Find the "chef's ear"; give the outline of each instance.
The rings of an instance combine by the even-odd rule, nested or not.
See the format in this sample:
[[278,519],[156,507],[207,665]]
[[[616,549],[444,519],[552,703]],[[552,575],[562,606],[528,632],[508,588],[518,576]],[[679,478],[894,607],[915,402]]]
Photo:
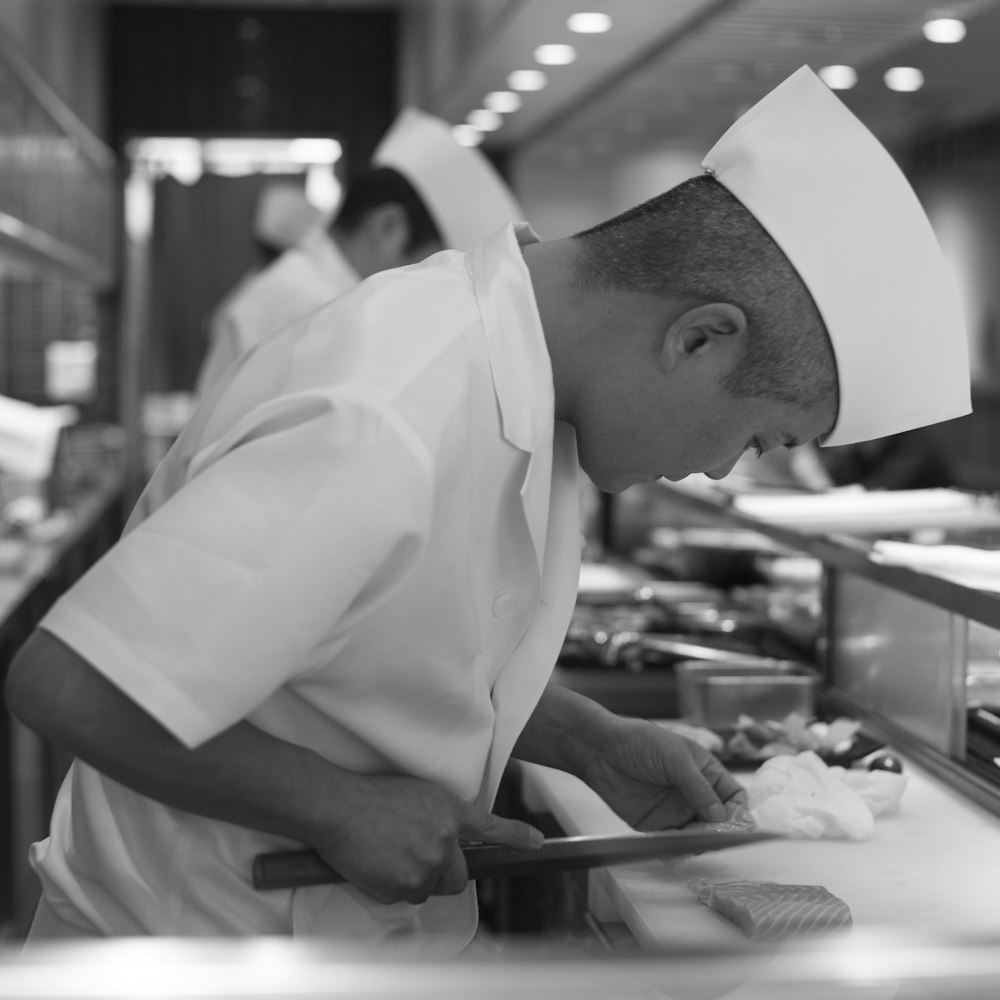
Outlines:
[[405,209],[400,203],[391,201],[380,204],[367,213],[364,224],[370,241],[382,259],[391,261],[402,260],[410,239],[410,223]]
[[661,366],[666,370],[673,370],[687,360],[718,356],[719,360],[728,362],[733,360],[733,354],[744,351],[747,328],[747,319],[743,310],[734,304],[723,302],[713,302],[692,307],[679,315],[669,325],[664,335],[660,357]]

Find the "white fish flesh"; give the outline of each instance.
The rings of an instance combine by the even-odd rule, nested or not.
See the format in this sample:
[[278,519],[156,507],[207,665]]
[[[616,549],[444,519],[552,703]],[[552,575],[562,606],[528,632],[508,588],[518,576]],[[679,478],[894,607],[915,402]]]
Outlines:
[[725,916],[738,926],[747,938],[754,941],[780,941],[848,928],[852,925],[852,915],[846,903],[823,886],[787,884],[764,881],[734,881],[713,883],[703,878],[689,883],[701,902]]

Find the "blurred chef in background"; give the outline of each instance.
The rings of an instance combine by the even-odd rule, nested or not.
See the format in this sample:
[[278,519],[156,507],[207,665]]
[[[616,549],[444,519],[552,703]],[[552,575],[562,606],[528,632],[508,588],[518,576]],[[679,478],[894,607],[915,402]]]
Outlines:
[[284,252],[298,244],[312,227],[320,222],[322,216],[319,210],[311,204],[302,185],[287,181],[275,181],[266,185],[261,191],[256,204],[251,230],[251,234],[260,262],[250,270],[246,277],[250,278],[272,262]]
[[480,151],[457,144],[447,123],[415,108],[404,108],[375,150],[370,169],[349,183],[344,200],[328,229],[318,224],[300,230],[303,212],[289,201],[270,203],[269,223],[289,236],[299,233],[295,245],[258,275],[243,283],[212,317],[208,351],[196,381],[196,397],[203,397],[225,369],[243,352],[291,320],[329,301],[373,273],[416,262],[443,248],[467,250],[507,222],[524,216],[510,189]]
[[[263,187],[257,199],[251,226],[251,235],[257,259],[214,309],[206,324],[210,349],[199,375],[199,391],[201,379],[212,379],[214,366],[225,363],[227,335],[225,325],[234,306],[242,300],[254,278],[282,254],[301,242],[311,228],[320,224],[321,212],[309,202],[303,186],[286,181],[274,181]],[[214,351],[218,351],[218,360],[211,359]]]
[[[418,941],[446,954],[463,948],[476,932],[477,904],[461,849],[463,839],[530,847],[538,831],[491,812],[500,778],[511,756],[577,775],[631,826],[645,830],[723,819],[743,795],[741,785],[706,750],[648,720],[622,717],[550,680],[576,600],[580,569],[579,470],[605,491],[696,472],[722,478],[746,449],[762,452],[818,438],[842,445],[969,412],[969,360],[957,297],[926,216],[892,158],[813,73],[804,66],[738,121],[703,159],[707,173],[577,236],[541,243],[524,222],[505,226],[467,253],[446,251],[418,264],[377,274],[241,355],[199,407],[155,475],[168,499],[146,517],[137,509],[118,544],[60,599],[12,661],[6,689],[18,718],[76,757],[55,804],[49,837],[30,849],[44,892],[31,936],[295,934],[347,941]],[[254,854],[304,846],[317,850],[347,883],[260,893],[249,880]]]

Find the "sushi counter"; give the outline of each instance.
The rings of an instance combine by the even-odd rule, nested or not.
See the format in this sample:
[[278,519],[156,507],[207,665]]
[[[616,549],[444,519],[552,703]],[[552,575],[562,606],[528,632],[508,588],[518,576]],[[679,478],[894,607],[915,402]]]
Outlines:
[[[627,950],[635,946],[653,952],[703,953],[751,946],[736,925],[700,903],[691,883],[700,878],[714,883],[747,880],[825,887],[850,907],[854,932],[932,933],[940,940],[983,937],[1000,942],[1000,865],[1000,820],[911,761],[904,758],[906,785],[898,810],[877,819],[870,839],[779,839],[681,859],[658,860],[594,870],[587,875],[585,906],[608,940]],[[529,811],[551,816],[567,836],[624,833],[630,829],[586,785],[568,774],[535,765],[520,765],[521,795]],[[746,780],[748,773],[736,770],[737,776]]]
[[[674,860],[649,861],[562,876],[563,887],[549,891],[564,911],[578,907],[585,926],[612,951],[701,953],[753,947],[738,925],[699,901],[696,883],[760,882],[824,887],[849,906],[855,934],[884,931],[1000,941],[1000,741],[1000,573],[996,583],[883,562],[873,556],[877,539],[925,543],[932,535],[917,533],[935,521],[929,554],[957,541],[991,557],[1000,538],[1000,514],[992,503],[947,516],[910,510],[901,529],[885,517],[870,531],[843,523],[802,528],[746,515],[720,496],[674,494],[673,526],[693,514],[693,528],[661,531],[659,544],[639,550],[637,563],[608,561],[583,568],[579,609],[554,678],[622,713],[719,733],[719,754],[742,783],[752,788],[758,768],[774,754],[801,755],[804,718],[853,723],[857,753],[828,754],[829,770],[860,780],[875,759],[888,754],[901,764],[905,782],[900,799],[875,818],[871,830],[855,838],[831,829]],[[575,836],[628,833],[627,825],[578,779],[537,765],[517,764],[515,780],[519,805],[551,835]],[[792,576],[766,578],[779,563],[796,569]],[[750,550],[765,579],[747,571]],[[707,538],[718,551],[703,559]],[[692,564],[685,539],[699,556]],[[692,695],[691,678],[703,683]]]
[[[97,560],[118,539],[124,518],[122,479],[117,470],[95,467],[62,492],[45,517],[26,525],[7,522],[0,529],[0,679],[6,676],[7,665],[55,600]],[[5,713],[0,712],[0,813],[5,817],[0,827],[0,938],[7,927],[23,930],[37,902],[37,879],[27,866],[27,846],[46,831],[52,802],[69,760]]]
[[[294,1000],[299,997],[567,1000],[710,1000],[994,1000],[1000,993],[1000,789],[990,745],[975,741],[969,715],[1000,699],[1000,597],[964,583],[874,561],[864,535],[773,529],[712,499],[680,497],[655,547],[626,562],[610,559],[587,567],[581,578],[581,601],[554,678],[624,713],[725,735],[722,756],[749,789],[780,741],[804,738],[805,729],[768,730],[771,714],[815,712],[833,727],[841,716],[859,723],[847,753],[837,744],[826,759],[862,777],[875,757],[889,754],[901,763],[902,793],[860,840],[844,836],[786,837],[701,854],[528,878],[490,878],[478,884],[484,931],[463,955],[444,961],[391,946],[373,954],[315,941],[124,940],[44,946],[24,961],[0,951],[0,997],[191,996]],[[849,907],[852,928],[777,943],[751,941],[735,923],[700,901],[694,882],[743,882],[823,887]],[[533,820],[551,837],[629,833],[629,828],[582,781],[556,770],[515,762],[508,769],[498,809]],[[735,664],[766,676],[767,700],[735,704],[710,692],[713,669]],[[682,688],[683,665],[700,662],[690,676],[705,687]],[[678,526],[690,513],[697,526],[687,535]],[[752,704],[750,723],[732,713]]]

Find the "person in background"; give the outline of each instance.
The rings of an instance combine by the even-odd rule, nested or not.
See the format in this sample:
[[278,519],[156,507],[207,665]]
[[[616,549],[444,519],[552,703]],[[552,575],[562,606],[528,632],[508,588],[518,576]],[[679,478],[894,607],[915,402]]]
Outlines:
[[319,225],[322,214],[309,202],[303,187],[286,181],[275,181],[262,188],[257,200],[251,227],[251,233],[256,259],[253,264],[213,310],[207,322],[208,339],[211,346],[208,358],[199,373],[196,392],[200,391],[202,379],[211,380],[216,365],[224,365],[227,348],[225,326],[233,308],[241,301],[258,275],[282,254],[302,241],[312,227]]
[[310,203],[302,186],[288,181],[275,181],[265,185],[258,196],[251,231],[259,262],[248,274],[248,278],[259,272],[287,250],[298,244],[312,227],[320,223],[322,216],[318,209]]
[[209,333],[209,347],[196,381],[195,396],[200,399],[239,355],[287,322],[331,300],[373,273],[419,261],[442,248],[467,250],[507,222],[523,215],[510,189],[479,150],[458,145],[448,124],[413,107],[402,110],[375,150],[370,168],[349,184],[343,202],[329,227],[314,225],[301,235],[295,246],[238,289],[213,316]]
[[[288,934],[367,943],[417,941],[443,955],[463,949],[477,929],[477,901],[460,847],[465,840],[531,847],[539,832],[491,812],[500,778],[511,757],[574,773],[639,831],[722,820],[744,800],[741,786],[709,752],[650,721],[619,716],[549,679],[574,609],[580,570],[578,475],[608,492],[697,472],[723,478],[746,449],[761,452],[816,439],[839,445],[951,418],[969,410],[968,357],[957,300],[927,218],[892,158],[813,72],[804,66],[738,121],[703,159],[707,173],[575,237],[540,242],[524,222],[505,226],[467,253],[448,251],[409,267],[383,272],[244,352],[196,412],[155,474],[168,498],[147,516],[138,507],[118,544],[59,600],[13,659],[6,689],[16,717],[76,757],[57,798],[49,836],[29,851],[44,891],[31,941],[53,935]],[[256,853],[313,847],[347,882],[255,893],[249,875]]]

